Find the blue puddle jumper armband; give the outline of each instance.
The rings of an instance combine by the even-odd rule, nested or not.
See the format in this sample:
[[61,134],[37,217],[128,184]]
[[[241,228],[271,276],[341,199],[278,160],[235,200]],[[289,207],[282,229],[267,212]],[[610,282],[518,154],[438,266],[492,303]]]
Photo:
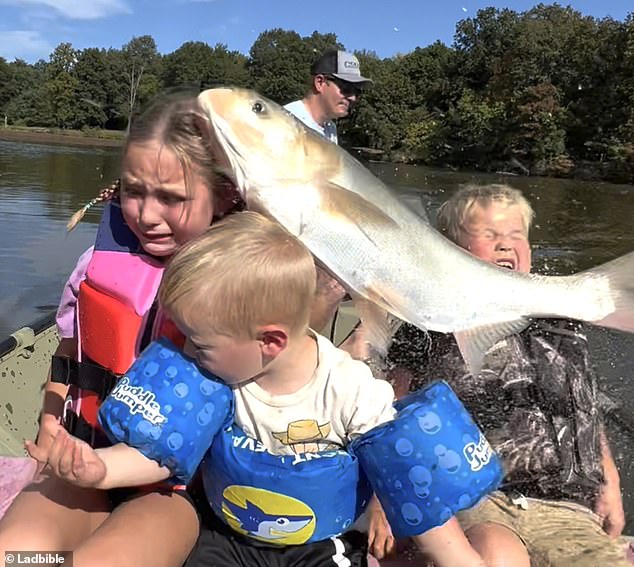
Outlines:
[[272,545],[296,545],[324,540],[340,534],[348,528],[363,511],[371,495],[369,484],[360,472],[358,459],[344,449],[288,455],[275,455],[270,453],[256,440],[248,436],[234,424],[217,435],[210,451],[201,465],[201,469],[206,495],[215,514],[237,533]]
[[459,511],[473,506],[484,496],[497,488],[503,475],[499,459],[460,401],[446,382],[438,381],[396,403],[397,414],[394,420],[377,427],[354,440],[351,448],[358,458],[361,465],[382,505],[395,536],[400,537],[418,535],[444,523]]
[[168,468],[179,481],[188,483],[219,430],[229,425],[233,419],[233,393],[229,387],[212,375],[202,372],[194,361],[185,355],[167,339],[162,338],[149,345],[128,371],[118,382],[101,406],[99,412],[99,422],[112,443],[121,442],[139,450],[142,454]]

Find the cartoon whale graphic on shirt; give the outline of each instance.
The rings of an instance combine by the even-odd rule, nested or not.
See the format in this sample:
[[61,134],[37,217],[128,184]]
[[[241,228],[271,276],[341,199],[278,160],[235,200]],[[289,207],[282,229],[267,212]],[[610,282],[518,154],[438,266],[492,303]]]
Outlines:
[[276,540],[285,537],[289,534],[296,533],[308,525],[313,520],[313,516],[299,515],[286,515],[268,514],[247,499],[245,509],[225,499],[224,504],[240,523],[240,527],[251,535],[268,540]]

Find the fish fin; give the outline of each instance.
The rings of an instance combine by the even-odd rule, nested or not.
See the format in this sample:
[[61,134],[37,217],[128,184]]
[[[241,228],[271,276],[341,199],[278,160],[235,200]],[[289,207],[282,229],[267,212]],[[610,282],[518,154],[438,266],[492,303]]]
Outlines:
[[354,306],[358,313],[363,326],[363,335],[365,342],[369,344],[373,350],[382,356],[386,356],[390,344],[394,335],[402,323],[402,319],[392,314],[382,305],[386,303],[384,300],[379,303],[356,295],[353,299]]
[[608,282],[611,298],[614,303],[614,310],[603,318],[591,322],[595,324],[628,332],[634,332],[634,251],[616,259],[578,274],[584,277],[600,278]]
[[352,222],[370,238],[368,234],[363,230],[363,226],[397,227],[398,223],[390,216],[381,209],[360,195],[341,186],[329,180],[324,180],[319,186],[321,190],[321,209],[330,216],[345,218],[347,222]]
[[429,224],[429,219],[423,200],[423,194],[419,192],[403,192],[396,194],[397,199],[410,210],[425,222]]
[[471,374],[475,375],[481,370],[484,357],[487,351],[499,341],[512,334],[520,332],[528,326],[529,320],[525,318],[506,322],[472,328],[468,330],[453,332],[460,351],[467,366]]

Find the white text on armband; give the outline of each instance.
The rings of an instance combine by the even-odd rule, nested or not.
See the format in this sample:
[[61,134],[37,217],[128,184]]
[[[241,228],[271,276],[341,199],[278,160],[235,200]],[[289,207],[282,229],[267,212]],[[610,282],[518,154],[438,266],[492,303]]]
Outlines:
[[472,471],[478,471],[489,462],[492,454],[492,448],[482,433],[480,433],[479,439],[477,444],[473,442],[468,443],[464,446],[463,451],[464,455],[469,464]]
[[139,386],[131,386],[128,377],[123,377],[118,383],[111,393],[113,398],[127,406],[130,410],[130,414],[133,415],[140,413],[143,418],[154,425],[159,425],[167,422],[167,417],[160,413],[161,407],[159,403],[155,401],[156,397],[154,393]]

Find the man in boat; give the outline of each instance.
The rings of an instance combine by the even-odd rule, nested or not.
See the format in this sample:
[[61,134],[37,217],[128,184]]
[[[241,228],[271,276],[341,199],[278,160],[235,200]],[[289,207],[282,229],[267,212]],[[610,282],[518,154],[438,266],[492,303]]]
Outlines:
[[[290,112],[307,126],[332,142],[338,143],[337,130],[334,120],[348,116],[353,104],[357,102],[363,91],[373,84],[372,80],[361,75],[359,59],[352,53],[330,48],[314,61],[310,69],[311,79],[310,89],[303,98],[286,104],[284,108]],[[326,329],[327,325],[333,321],[341,302],[346,297],[346,291],[335,278],[331,278],[318,263],[317,276],[318,280],[317,293],[315,300],[316,308],[322,316],[319,321],[313,321],[314,328],[323,330],[323,334],[330,335],[330,339],[335,338]],[[346,343],[340,346],[358,358],[364,357],[364,346],[359,333],[354,333]]]
[[356,56],[351,53],[340,50],[328,50],[319,57],[311,66],[311,86],[304,98],[287,104],[285,108],[310,128],[314,130],[332,142],[338,143],[337,130],[334,120],[347,116],[353,104],[356,103],[363,90],[372,84],[372,80],[362,76],[359,62]]

